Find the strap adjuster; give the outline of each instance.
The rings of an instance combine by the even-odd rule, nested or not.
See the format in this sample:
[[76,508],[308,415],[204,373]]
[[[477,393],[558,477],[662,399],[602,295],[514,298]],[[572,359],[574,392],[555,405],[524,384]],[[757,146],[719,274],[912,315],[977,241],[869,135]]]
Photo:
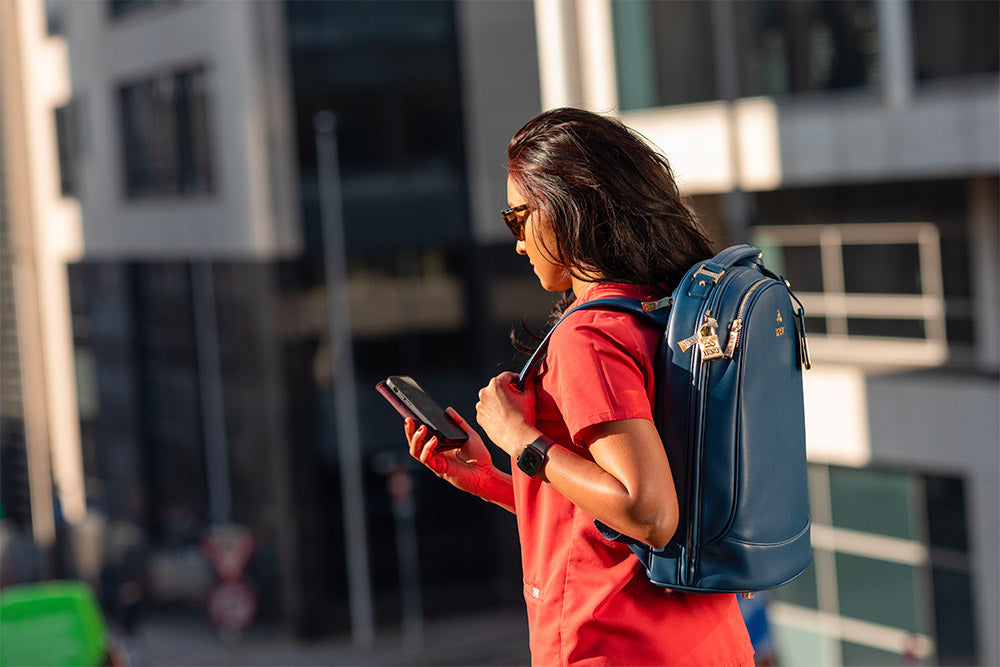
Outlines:
[[[718,271],[713,271],[707,268],[707,264],[703,263],[692,275],[692,281],[694,281],[696,276],[703,274],[713,278],[712,283],[716,284],[726,272],[725,268]],[[702,283],[705,281],[699,281]]]

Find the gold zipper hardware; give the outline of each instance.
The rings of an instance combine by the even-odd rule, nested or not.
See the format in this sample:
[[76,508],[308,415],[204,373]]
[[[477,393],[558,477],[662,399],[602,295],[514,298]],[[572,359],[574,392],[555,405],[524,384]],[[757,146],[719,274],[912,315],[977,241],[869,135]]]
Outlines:
[[673,300],[673,296],[669,296],[662,299],[653,301],[644,301],[640,304],[645,312],[652,312],[661,308],[672,306]]
[[697,340],[703,361],[709,361],[723,357],[723,353],[719,345],[717,333],[718,323],[716,319],[710,315],[710,311],[706,311],[704,322],[700,328],[697,336]]
[[717,320],[711,315],[710,311],[706,311],[703,324],[699,328],[695,334],[677,343],[677,345],[681,352],[685,352],[692,346],[697,343],[701,352],[702,360],[711,360],[723,357],[718,341],[718,337],[716,331],[718,324]]
[[687,351],[690,347],[698,341],[698,335],[694,335],[677,343],[678,347],[682,353]]
[[767,282],[769,280],[765,278],[758,281],[751,285],[744,295],[736,314],[736,318],[730,323],[729,329],[730,333],[724,357],[731,359],[734,355],[738,346],[742,328],[742,322],[745,310],[751,296],[756,289]]
[[730,359],[734,356],[738,342],[742,326],[742,319],[734,319],[729,326],[729,336],[724,356]]

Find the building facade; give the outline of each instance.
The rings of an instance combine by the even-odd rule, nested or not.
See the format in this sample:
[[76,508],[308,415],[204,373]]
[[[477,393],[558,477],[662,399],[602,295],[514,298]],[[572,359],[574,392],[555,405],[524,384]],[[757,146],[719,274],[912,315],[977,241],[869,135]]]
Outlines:
[[[50,181],[47,201],[76,213],[75,252],[59,255],[47,264],[65,289],[63,341],[69,354],[50,370],[60,390],[75,396],[71,406],[75,485],[57,484],[60,497],[73,488],[79,512],[67,526],[67,572],[93,581],[110,613],[173,607],[199,614],[217,579],[201,550],[205,535],[233,523],[251,530],[257,546],[244,577],[256,588],[259,617],[284,622],[304,636],[352,629],[369,642],[375,625],[398,620],[408,571],[398,562],[399,535],[418,530],[419,579],[427,612],[455,611],[487,596],[508,603],[519,591],[513,522],[475,501],[413,478],[419,511],[410,519],[388,489],[389,474],[407,468],[397,419],[371,388],[379,378],[405,369],[469,414],[478,383],[489,373],[513,316],[528,302],[543,316],[547,303],[508,295],[500,314],[483,298],[496,288],[486,272],[512,263],[477,244],[471,208],[495,214],[502,201],[502,149],[513,118],[527,118],[539,109],[530,3],[212,2],[110,0],[106,2],[18,2],[16,12],[34,21],[24,31],[57,55],[30,59],[35,68],[56,64],[63,77],[59,96],[37,100],[29,112],[47,139],[32,167]],[[324,209],[315,121],[325,111],[335,114],[339,197]],[[327,234],[335,225],[346,244],[346,266],[325,264]],[[124,583],[139,578],[144,588],[141,602],[117,599]],[[352,372],[344,375],[336,359],[344,344],[353,350]],[[455,552],[472,564],[458,577],[447,564]],[[55,235],[55,218],[40,215],[33,229]],[[352,339],[344,343],[334,334],[349,312]],[[341,312],[332,294],[344,288],[349,309]],[[488,80],[499,61],[519,65]],[[500,39],[498,24],[517,29],[517,36]],[[64,456],[45,443],[56,468]],[[50,521],[58,512],[33,502]]]

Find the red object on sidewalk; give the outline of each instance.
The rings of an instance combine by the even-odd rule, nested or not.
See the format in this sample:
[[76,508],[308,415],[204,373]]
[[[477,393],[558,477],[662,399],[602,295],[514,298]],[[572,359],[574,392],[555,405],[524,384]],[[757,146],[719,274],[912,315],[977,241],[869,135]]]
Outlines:
[[238,635],[251,625],[257,611],[257,596],[253,589],[245,583],[237,581],[222,582],[211,590],[207,601],[206,608],[210,620],[222,633],[233,635]]
[[205,535],[201,543],[202,552],[215,571],[221,581],[226,582],[239,580],[246,568],[252,555],[256,548],[256,540],[250,530],[237,524],[212,527]]
[[247,527],[235,524],[213,526],[207,531],[201,542],[202,552],[221,581],[209,593],[206,603],[206,609],[209,619],[220,632],[227,635],[238,635],[248,628],[255,618],[258,608],[258,598],[253,588],[240,580],[256,548],[256,539]]

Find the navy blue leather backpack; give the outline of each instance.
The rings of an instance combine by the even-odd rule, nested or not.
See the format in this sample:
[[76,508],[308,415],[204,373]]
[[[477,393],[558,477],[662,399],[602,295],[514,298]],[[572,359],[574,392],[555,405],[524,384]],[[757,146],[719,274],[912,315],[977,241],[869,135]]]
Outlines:
[[[669,298],[654,303],[624,298],[599,299],[568,310],[563,319],[579,308],[614,309],[633,313],[664,327],[657,360],[655,420],[668,454],[678,496],[680,519],[674,538],[664,549],[654,549],[595,522],[605,538],[627,543],[643,565],[651,582],[667,588],[695,592],[733,592],[747,594],[780,586],[804,572],[811,559],[802,375],[809,365],[802,307],[785,280],[764,267],[758,248],[738,244],[691,268]],[[522,370],[517,384],[521,388],[529,372],[540,363],[548,343],[548,335]]]

